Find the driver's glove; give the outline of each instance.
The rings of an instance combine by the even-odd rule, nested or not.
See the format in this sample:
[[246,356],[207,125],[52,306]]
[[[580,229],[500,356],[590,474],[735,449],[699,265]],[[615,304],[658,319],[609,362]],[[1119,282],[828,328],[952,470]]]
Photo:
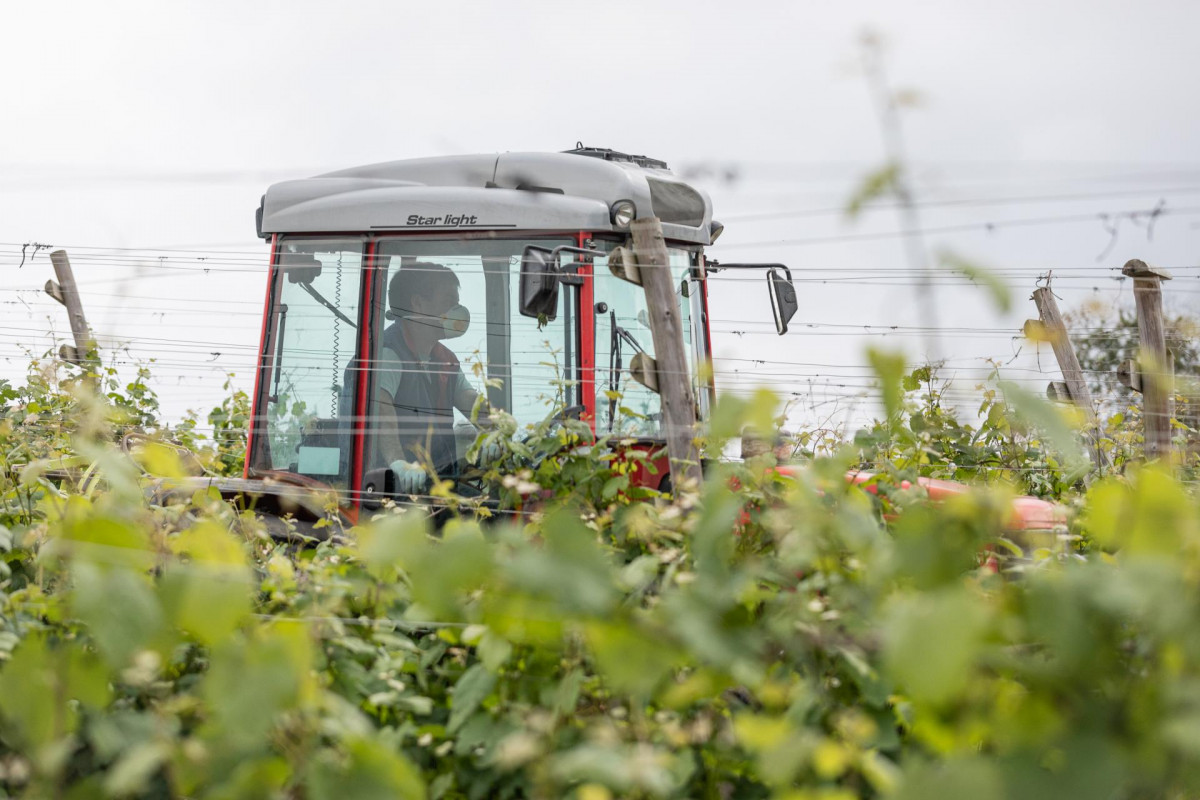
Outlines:
[[418,494],[423,492],[427,484],[428,476],[424,468],[418,464],[401,460],[393,461],[389,468],[394,472],[396,492],[403,494]]
[[499,441],[493,440],[482,445],[479,450],[477,458],[477,463],[481,466],[487,466],[496,462],[503,456],[503,447]]

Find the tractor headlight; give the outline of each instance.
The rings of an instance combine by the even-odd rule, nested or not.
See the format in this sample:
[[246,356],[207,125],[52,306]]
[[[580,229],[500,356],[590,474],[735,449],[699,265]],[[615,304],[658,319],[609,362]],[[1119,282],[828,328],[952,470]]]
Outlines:
[[636,205],[630,200],[620,200],[613,203],[610,209],[610,216],[613,226],[619,229],[627,229],[636,216]]

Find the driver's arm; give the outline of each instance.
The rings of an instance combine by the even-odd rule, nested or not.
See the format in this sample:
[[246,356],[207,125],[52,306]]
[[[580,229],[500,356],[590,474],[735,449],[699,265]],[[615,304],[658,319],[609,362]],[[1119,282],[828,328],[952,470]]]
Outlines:
[[376,440],[386,465],[405,458],[401,440],[402,433],[399,429],[399,421],[395,413],[392,397],[382,388],[378,388],[375,395],[374,408],[377,419]]
[[[480,393],[471,387],[465,376],[460,370],[455,378],[456,385],[453,397],[453,406],[469,420]],[[486,401],[481,407],[476,421],[477,427],[488,427],[491,423]]]
[[380,388],[376,392],[374,403],[377,417],[377,433],[376,440],[385,464],[393,471],[396,491],[402,494],[414,495],[423,491],[427,484],[426,468],[408,460],[411,456],[406,456],[403,450],[404,431],[399,430],[400,421],[395,412],[392,396],[384,389]]

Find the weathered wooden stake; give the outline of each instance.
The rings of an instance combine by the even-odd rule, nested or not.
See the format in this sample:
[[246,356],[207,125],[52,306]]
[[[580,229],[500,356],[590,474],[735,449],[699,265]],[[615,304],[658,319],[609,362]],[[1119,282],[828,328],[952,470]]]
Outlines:
[[1050,287],[1040,287],[1033,292],[1033,299],[1038,309],[1044,335],[1050,342],[1066,384],[1069,398],[1084,411],[1090,424],[1095,424],[1097,417],[1090,390],[1087,384],[1081,365],[1070,341],[1064,321]]
[[1124,275],[1133,279],[1139,338],[1138,370],[1141,377],[1145,439],[1145,455],[1149,459],[1170,457],[1173,413],[1173,374],[1166,345],[1165,326],[1163,318],[1161,281],[1173,278],[1168,271],[1147,265],[1144,261],[1134,259],[1127,262],[1121,271]]
[[660,221],[656,216],[634,220],[631,226],[635,257],[641,282],[645,293],[654,349],[654,364],[661,401],[673,487],[677,490],[689,486],[698,486],[702,478],[699,456],[695,443],[696,410],[683,341],[682,326],[676,301],[668,254]]
[[1051,382],[1046,394],[1054,399],[1067,399],[1084,412],[1087,424],[1087,434],[1091,442],[1092,460],[1099,467],[1106,466],[1110,461],[1100,445],[1100,434],[1095,406],[1080,363],[1072,345],[1063,318],[1051,289],[1047,286],[1036,289],[1032,295],[1039,312],[1040,323],[1031,320],[1026,322],[1026,334],[1050,341],[1064,381],[1060,382]]
[[80,298],[66,250],[56,250],[49,255],[55,271],[58,282],[48,280],[44,288],[46,293],[66,307],[73,338],[75,343],[73,348],[64,345],[60,350],[60,355],[65,360],[78,365],[83,365],[95,349],[96,345],[85,318]]

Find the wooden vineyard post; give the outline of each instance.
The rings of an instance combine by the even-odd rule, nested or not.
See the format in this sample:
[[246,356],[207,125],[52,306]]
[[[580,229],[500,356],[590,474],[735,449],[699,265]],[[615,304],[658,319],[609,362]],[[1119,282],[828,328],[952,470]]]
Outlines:
[[1070,400],[1082,409],[1087,416],[1089,424],[1096,423],[1096,414],[1091,394],[1078,358],[1070,341],[1064,321],[1050,287],[1041,287],[1034,291],[1033,296],[1045,334],[1051,344],[1065,382]]
[[[1060,385],[1056,382],[1051,384],[1049,394],[1060,397],[1065,387],[1066,398],[1083,411],[1085,415],[1089,437],[1092,441],[1093,460],[1098,467],[1107,463],[1107,458],[1099,446],[1098,420],[1092,396],[1079,360],[1070,340],[1066,326],[1052,291],[1048,285],[1035,290],[1032,297],[1038,310],[1041,328],[1041,337],[1050,342],[1064,380]],[[1027,327],[1037,324],[1030,322]]]
[[1147,265],[1144,261],[1133,259],[1124,264],[1122,274],[1133,279],[1138,326],[1139,352],[1137,360],[1137,372],[1140,378],[1143,406],[1145,453],[1148,460],[1170,457],[1171,448],[1173,405],[1173,375],[1166,343],[1165,326],[1163,318],[1161,282],[1172,278],[1168,271]]
[[48,280],[44,288],[47,294],[66,307],[75,346],[63,345],[60,349],[60,358],[81,367],[89,360],[96,347],[84,314],[81,301],[66,250],[56,250],[49,255],[58,281]]
[[[675,296],[668,255],[660,220],[656,216],[635,220],[631,226],[634,248],[633,259],[637,267],[621,276],[629,279],[636,275],[644,289],[654,348],[654,358],[642,357],[637,366],[643,374],[650,372],[660,394],[672,481],[675,490],[699,486],[702,476],[699,455],[695,443],[696,410],[683,339],[682,324]],[[615,272],[618,266],[610,260]]]

